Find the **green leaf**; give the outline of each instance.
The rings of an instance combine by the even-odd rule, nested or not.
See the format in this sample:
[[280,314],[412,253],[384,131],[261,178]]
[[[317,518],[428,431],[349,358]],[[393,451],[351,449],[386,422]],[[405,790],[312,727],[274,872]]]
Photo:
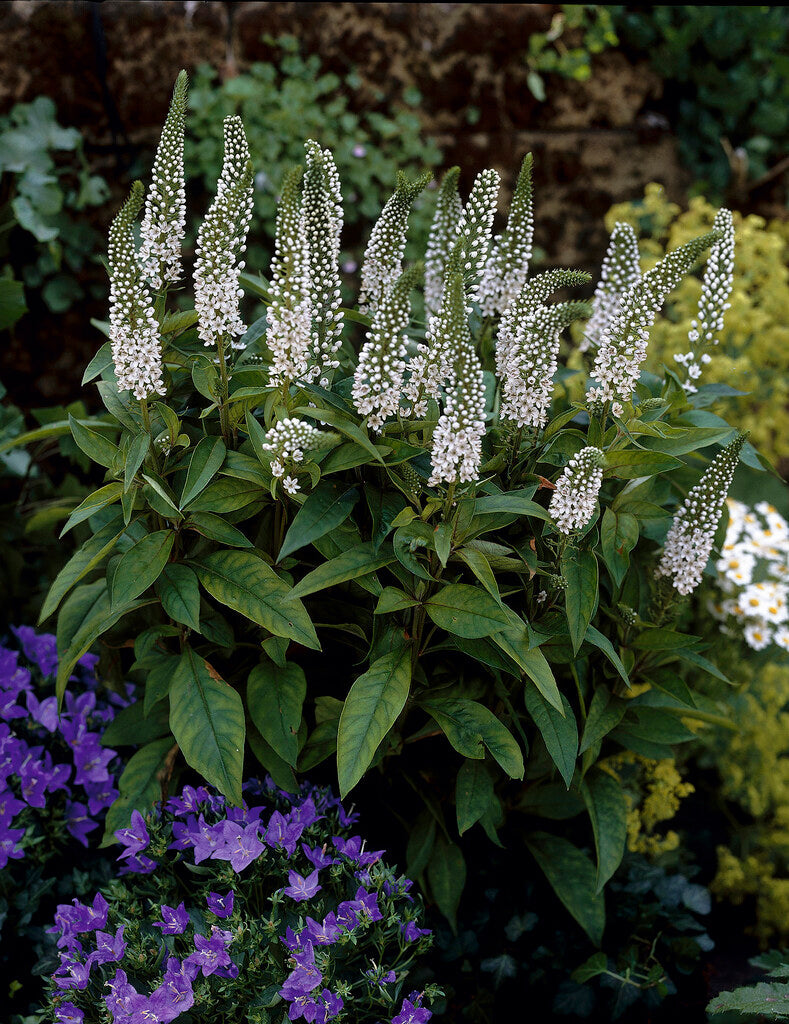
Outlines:
[[292,589],[291,596],[299,598],[328,588],[349,580],[363,577],[395,561],[394,554],[377,554],[371,543],[365,543],[347,550],[325,562],[309,573]]
[[512,616],[519,621],[511,625],[504,631],[494,634],[492,640],[498,647],[514,660],[521,670],[535,685],[546,701],[554,707],[559,713],[563,714],[562,699],[555,678],[548,662],[539,648],[529,649],[528,625],[516,616]]
[[411,649],[403,646],[386,654],[374,661],[368,670],[354,682],[345,701],[340,719],[337,744],[337,761],[338,779],[342,799],[359,782],[385,737],[391,729],[403,708],[408,697],[411,679]]
[[378,603],[373,614],[389,614],[416,606],[420,603],[398,588],[394,587],[385,587],[379,596]]
[[197,445],[191,457],[188,470],[181,497],[180,508],[182,509],[202,492],[221,467],[226,455],[226,447],[221,437],[215,436],[208,436],[202,438]]
[[461,851],[457,845],[447,840],[440,832],[435,839],[427,869],[427,875],[433,897],[439,909],[456,933],[457,927],[456,922],[458,906],[466,881],[466,865]]
[[123,615],[145,605],[147,601],[136,601],[118,606],[111,606],[105,580],[77,588],[70,596],[62,608],[59,616],[57,642],[59,660],[56,684],[56,693],[60,701],[73,670],[79,659],[89,650],[96,640],[118,622]]
[[596,558],[592,552],[587,549],[567,548],[561,558],[561,571],[567,582],[565,593],[565,605],[573,653],[577,654],[586,634],[587,628],[597,605],[598,591],[598,570]]
[[629,553],[636,545],[639,535],[639,523],[635,516],[623,511],[617,513],[610,508],[606,508],[603,515],[601,527],[601,545],[604,559],[615,585],[620,587],[629,566]]
[[129,825],[132,811],[137,810],[143,813],[152,807],[156,801],[162,798],[162,774],[168,755],[174,744],[173,737],[169,736],[148,743],[130,757],[119,779],[118,786],[120,795],[110,807],[105,820],[105,830],[101,845],[105,847],[117,842],[114,832]]
[[603,896],[597,893],[595,867],[586,855],[565,839],[538,832],[530,835],[527,840],[528,847],[560,901],[583,929],[595,945],[600,946],[605,925],[605,906]]
[[113,482],[100,488],[91,494],[73,511],[60,534],[61,538],[75,526],[88,519],[101,509],[119,500],[123,490],[122,484],[118,482]]
[[124,470],[124,492],[128,492],[138,471],[141,467],[149,450],[151,441],[150,436],[146,431],[135,435],[131,441],[127,452]]
[[515,739],[503,723],[485,706],[468,698],[437,697],[419,702],[442,729],[453,747],[464,756],[479,760],[484,757],[483,744],[504,771],[512,778],[523,779],[524,768],[522,753]]
[[113,606],[126,604],[134,600],[156,581],[167,563],[175,538],[175,533],[171,530],[162,530],[145,536],[128,550],[122,557],[115,572],[111,586],[111,594]]
[[695,646],[700,642],[698,637],[680,633],[671,630],[659,628],[650,628],[639,634],[631,641],[630,646],[636,649],[648,651],[672,651]]
[[114,548],[125,529],[122,516],[117,515],[86,542],[69,560],[53,581],[42,607],[39,619],[39,624],[47,619],[57,608],[63,598],[79,580],[99,564]]
[[157,479],[150,475],[143,473],[142,477],[145,482],[144,493],[156,511],[163,516],[180,521],[183,517],[174,500],[163,481]]
[[207,512],[191,512],[185,524],[185,528],[193,530],[208,538],[230,547],[249,548],[254,547],[252,543],[241,531],[221,517]]
[[478,497],[475,504],[475,515],[485,515],[503,513],[510,513],[520,516],[526,516],[548,522],[552,521],[548,511],[531,499],[536,489],[533,485],[523,489]]
[[255,502],[266,498],[267,492],[256,482],[221,477],[208,484],[190,503],[186,510],[190,515],[194,513],[225,514],[237,511]]
[[106,468],[111,468],[120,455],[120,449],[112,442],[97,432],[83,425],[73,416],[69,414],[68,420],[71,433],[78,447],[93,461]]
[[671,471],[682,466],[682,462],[673,456],[651,451],[631,450],[606,451],[604,476],[614,476],[621,479],[633,479],[652,476]]
[[[403,495],[396,491],[386,491],[366,483],[364,493],[372,520],[372,540],[373,550],[377,552],[388,534],[396,517],[406,506],[406,501]],[[325,464],[321,468],[325,470]]]
[[599,686],[595,691],[587,715],[580,744],[579,753],[582,754],[597,744],[620,723],[627,708],[627,702],[611,695],[610,691],[604,686]]
[[216,786],[233,804],[240,805],[242,801],[242,781],[245,728],[243,704],[238,693],[225,682],[212,677],[206,662],[187,646],[181,656],[170,686],[170,726],[188,764],[205,778],[209,784]]
[[219,372],[216,366],[205,357],[198,357],[192,365],[192,378],[196,391],[211,402],[215,402],[219,394]]
[[461,835],[481,819],[490,806],[493,796],[493,782],[484,762],[466,759],[458,772],[456,787],[456,807],[458,830]]
[[278,636],[287,637],[309,648],[319,650],[320,645],[310,618],[301,602],[291,598],[291,591],[270,566],[260,558],[250,552],[242,551],[217,551],[192,560],[191,564],[196,571],[201,584],[213,598]]
[[395,555],[402,565],[411,573],[421,579],[429,581],[433,578],[425,567],[419,562],[417,555],[418,551],[427,549],[433,542],[433,531],[428,524],[420,520],[415,520],[397,528],[392,541]]
[[319,425],[328,425],[364,448],[373,458],[377,462],[383,465],[383,459],[376,446],[366,433],[361,430],[353,421],[349,419],[338,410],[331,409],[324,406],[314,408],[308,406],[296,408],[291,414],[304,416],[317,421]]
[[200,597],[197,577],[193,570],[185,565],[177,563],[168,563],[164,568],[156,584],[156,590],[166,614],[172,619],[187,626],[191,629],[200,632],[199,614],[200,608]]
[[[165,736],[170,737],[168,712],[163,708],[154,710],[149,716],[145,715],[142,701],[137,700],[130,705],[118,711],[103,733],[101,739],[101,745],[109,747],[145,744]],[[172,745],[173,741],[171,737],[168,742]]]
[[455,635],[471,639],[489,636],[500,631],[509,625],[509,620],[506,612],[496,600],[479,588],[465,584],[451,584],[444,587],[425,602],[425,608],[432,621],[440,627]]
[[299,752],[298,733],[302,718],[302,709],[306,693],[306,681],[302,668],[289,662],[282,670],[269,661],[263,661],[256,666],[249,675],[247,686],[247,706],[253,722],[264,739],[279,757],[289,765],[295,768]]
[[592,955],[590,958],[572,972],[571,977],[577,984],[582,985],[608,970],[608,959],[606,954],[602,951]]
[[294,519],[284,538],[277,560],[281,562],[286,556],[332,531],[346,520],[350,515],[359,498],[359,493],[356,487],[345,489],[340,484],[329,481],[322,481],[308,497]]
[[9,278],[1,278],[0,283],[0,330],[6,330],[15,324],[27,310],[25,299],[23,283]]
[[618,654],[614,648],[610,640],[601,633],[594,626],[589,625],[587,629],[585,640],[602,651],[613,665],[620,676],[629,688],[630,683],[627,671]]
[[621,784],[605,771],[597,769],[588,773],[581,783],[580,790],[592,824],[597,858],[596,893],[600,893],[609,879],[614,875],[623,858],[627,834],[627,806]]
[[299,788],[296,778],[292,769],[273,749],[260,734],[252,723],[247,730],[247,739],[254,754],[260,763],[271,776],[276,785],[288,793],[297,793]]
[[496,601],[500,601],[500,594],[491,565],[484,553],[474,547],[462,547],[457,550],[456,554],[468,567],[483,586]]
[[550,756],[569,790],[572,781],[578,750],[578,732],[576,720],[571,707],[566,698],[562,695],[564,714],[560,714],[555,707],[548,703],[538,691],[527,685],[524,692],[525,704],[541,735]]

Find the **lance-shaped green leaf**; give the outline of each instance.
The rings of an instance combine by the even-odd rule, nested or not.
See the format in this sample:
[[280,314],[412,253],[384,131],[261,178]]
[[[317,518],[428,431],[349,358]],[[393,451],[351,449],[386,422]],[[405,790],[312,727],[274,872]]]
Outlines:
[[184,528],[193,530],[210,539],[229,547],[250,548],[254,546],[250,540],[239,530],[220,516],[205,512],[190,512]]
[[72,513],[63,528],[60,535],[61,538],[75,526],[89,518],[103,508],[119,500],[124,489],[120,482],[113,482],[100,488],[88,496]]
[[630,682],[629,677],[624,665],[610,640],[603,634],[590,624],[587,629],[585,640],[603,652],[615,668],[617,672],[628,687],[630,686]]
[[277,560],[282,561],[287,555],[322,537],[343,523],[351,513],[360,496],[356,486],[346,489],[334,482],[323,481],[308,497],[291,524],[284,539]]
[[391,551],[377,554],[370,543],[364,543],[341,553],[325,562],[309,573],[291,591],[291,598],[300,598],[353,579],[359,579],[395,561],[395,557]]
[[340,791],[343,798],[361,779],[385,737],[391,729],[403,708],[408,697],[411,679],[411,650],[404,646],[391,651],[374,661],[369,670],[356,680],[349,691],[340,718],[337,742],[337,766]]
[[592,824],[597,857],[596,894],[600,893],[608,880],[612,877],[622,861],[627,835],[627,806],[621,784],[604,770],[591,770],[581,783],[580,790]]
[[574,655],[579,650],[597,604],[598,594],[598,568],[596,559],[593,553],[587,549],[567,548],[562,556],[561,565],[562,574],[567,582],[565,593],[565,606]]
[[466,879],[466,867],[462,852],[457,845],[447,840],[443,834],[438,834],[435,839],[427,869],[427,874],[432,894],[439,909],[446,918],[453,930],[457,930],[456,925],[457,911]]
[[133,601],[158,579],[166,564],[173,546],[175,535],[172,530],[162,530],[145,536],[125,552],[120,561],[112,579],[111,592],[113,606],[118,606]]
[[258,664],[249,675],[247,686],[247,704],[252,720],[263,738],[280,758],[292,767],[296,766],[299,751],[298,732],[302,717],[302,709],[306,693],[306,681],[302,668],[289,662],[281,669],[268,660]]
[[637,518],[628,512],[616,512],[609,508],[605,508],[601,525],[601,545],[605,563],[616,585],[620,586],[627,572],[629,564],[629,554],[636,544],[639,536],[639,526]]
[[165,565],[156,583],[156,591],[168,616],[172,619],[187,626],[191,629],[200,632],[199,614],[200,608],[200,597],[197,576],[190,567],[176,562]]
[[191,561],[202,586],[216,600],[278,636],[287,637],[313,649],[321,649],[313,624],[299,599],[292,599],[290,589],[267,563],[252,553],[240,551],[219,551],[204,555]]
[[132,811],[137,810],[143,813],[153,806],[156,801],[162,799],[162,777],[168,755],[174,744],[173,736],[164,737],[144,745],[131,756],[118,782],[119,796],[109,808],[105,821],[105,830],[100,847],[107,847],[117,842],[114,832],[128,826],[130,822]]
[[486,706],[467,698],[437,697],[419,702],[422,707],[430,714],[441,728],[454,748],[466,757],[480,759],[484,757],[484,747],[488,750],[504,771],[512,778],[523,778],[524,769],[522,753],[515,739],[503,723]]
[[141,467],[150,448],[151,438],[147,432],[142,432],[135,435],[129,444],[126,456],[124,471],[124,493],[128,492],[138,471]]
[[105,342],[99,349],[86,367],[84,371],[81,383],[83,387],[113,365],[112,352],[110,342]]
[[448,584],[425,602],[425,608],[432,621],[440,627],[455,635],[471,639],[489,636],[506,628],[509,624],[507,613],[500,603],[482,589],[466,584]]
[[540,733],[550,756],[558,769],[567,787],[571,785],[578,753],[578,733],[577,724],[571,707],[566,698],[562,695],[564,714],[560,714],[557,709],[550,705],[536,689],[527,685],[524,692],[526,706]]
[[493,635],[492,640],[498,647],[514,660],[521,670],[535,685],[547,702],[553,706],[560,714],[564,713],[562,699],[553,673],[544,655],[538,648],[529,648],[529,633],[527,624],[517,615],[510,613],[510,624],[506,629]]
[[208,436],[201,439],[197,445],[191,457],[179,505],[182,509],[202,492],[221,467],[226,455],[226,447],[221,437],[215,436]]
[[584,930],[594,944],[600,946],[605,925],[605,906],[603,896],[597,893],[595,867],[586,855],[566,840],[546,833],[536,832],[529,835],[527,845],[560,901]]
[[120,605],[112,605],[105,580],[77,588],[63,605],[58,619],[57,642],[59,661],[56,682],[56,693],[60,702],[72,672],[78,661],[92,646],[96,640],[118,622],[122,616],[146,604],[144,600],[134,601]]
[[458,830],[461,835],[482,818],[491,805],[493,796],[493,781],[483,761],[466,759],[458,772],[456,784],[456,809]]
[[170,726],[188,764],[205,778],[208,783],[215,786],[234,804],[242,803],[241,789],[245,735],[245,723],[243,705],[239,694],[223,680],[214,678],[206,662],[188,646],[181,656],[170,687]]
[[101,562],[114,548],[125,529],[122,516],[118,515],[95,534],[72,556],[54,580],[42,607],[38,623],[45,621],[57,608],[61,601],[74,585]]
[[97,432],[83,425],[74,416],[69,415],[69,427],[72,435],[78,447],[93,461],[107,468],[111,468],[120,454],[118,446]]
[[599,686],[596,690],[590,705],[584,727],[579,750],[581,754],[597,744],[620,723],[627,708],[627,702],[611,695],[610,691],[604,686]]
[[250,722],[247,732],[247,740],[253,753],[260,763],[271,776],[275,784],[280,788],[289,793],[298,793],[299,786],[293,771],[286,761],[282,759],[260,734],[254,724]]

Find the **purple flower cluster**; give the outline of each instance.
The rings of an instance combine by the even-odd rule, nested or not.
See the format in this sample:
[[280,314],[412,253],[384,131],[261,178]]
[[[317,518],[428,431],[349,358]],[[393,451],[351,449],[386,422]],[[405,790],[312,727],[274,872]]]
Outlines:
[[268,781],[245,784],[246,798],[264,797],[266,802],[230,807],[224,797],[204,787],[187,786],[145,817],[135,810],[127,827],[117,831],[121,878],[88,906],[77,901],[59,906],[54,925],[61,962],[52,979],[52,1007],[59,1024],[99,1024],[107,1007],[112,1024],[147,1024],[151,1021],[170,1022],[191,1007],[208,1024],[242,1008],[262,990],[270,991],[269,1005],[285,1005],[288,1020],[325,1024],[350,1007],[371,1007],[359,1021],[379,1022],[385,1012],[393,1024],[423,1024],[432,1014],[412,991],[395,1018],[390,1017],[420,940],[430,932],[417,926],[410,882],[382,864],[382,851],[366,851],[362,837],[348,834],[354,820],[330,792],[305,785],[294,799]]
[[25,836],[33,843],[32,820],[28,809],[47,810],[47,818],[54,820],[51,795],[62,792],[65,827],[71,836],[87,847],[87,834],[98,827],[100,819],[119,794],[115,786],[115,751],[101,747],[101,731],[114,716],[116,708],[126,706],[129,701],[114,694],[99,699],[94,669],[97,659],[88,653],[77,664],[82,692],[67,691],[64,710],[58,717],[56,696],[50,691],[58,660],[54,635],[36,633],[32,628],[23,626],[12,630],[26,660],[44,679],[35,689],[31,669],[20,664],[20,652],[0,646],[0,870],[10,861],[25,857]]

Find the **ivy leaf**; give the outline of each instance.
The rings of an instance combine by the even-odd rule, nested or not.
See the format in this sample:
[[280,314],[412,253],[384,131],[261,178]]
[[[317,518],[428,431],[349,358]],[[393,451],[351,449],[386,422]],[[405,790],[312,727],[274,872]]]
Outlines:
[[409,694],[411,679],[411,648],[402,646],[375,660],[369,670],[356,680],[348,693],[340,718],[337,743],[337,757],[338,779],[342,799],[359,782],[383,740],[394,724],[404,706]]
[[298,512],[286,534],[277,559],[280,562],[288,555],[332,531],[346,520],[351,513],[359,498],[359,492],[355,486],[344,490],[340,484],[323,480],[307,498],[304,504]]
[[242,801],[242,781],[245,728],[243,704],[238,693],[224,681],[214,678],[204,660],[188,646],[181,656],[170,686],[170,726],[188,764],[225,795],[232,804],[240,805]]
[[302,669],[295,664],[287,663],[284,668],[279,668],[268,660],[258,664],[250,674],[247,685],[247,705],[251,718],[263,738],[278,756],[291,767],[295,767],[299,752],[298,733],[302,717],[302,709],[307,689],[305,677]]

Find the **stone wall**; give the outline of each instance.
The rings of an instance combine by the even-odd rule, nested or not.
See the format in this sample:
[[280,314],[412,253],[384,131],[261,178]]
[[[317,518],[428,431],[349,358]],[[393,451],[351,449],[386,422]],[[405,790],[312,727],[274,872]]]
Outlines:
[[[557,78],[550,81],[548,102],[538,103],[527,88],[524,55],[531,32],[546,30],[557,7],[539,4],[386,4],[117,0],[95,3],[71,0],[18,0],[0,5],[0,112],[43,93],[55,98],[61,123],[77,126],[85,133],[89,158],[108,179],[120,181],[137,154],[154,146],[167,108],[171,84],[179,70],[208,62],[229,76],[274,53],[266,38],[288,33],[299,38],[304,52],[319,54],[327,70],[357,69],[361,84],[350,102],[358,109],[384,108],[414,85],[423,94],[425,131],[437,138],[449,164],[460,163],[466,188],[480,167],[495,166],[510,183],[524,152],[534,151],[537,219],[535,240],[551,264],[595,267],[607,242],[601,218],[613,203],[640,194],[647,181],[660,180],[673,198],[681,198],[686,182],[669,126],[648,109],[660,99],[661,81],[645,64],[632,65],[619,51],[597,56],[591,81],[581,84]],[[104,311],[80,309],[56,324],[30,315],[19,325],[20,337],[0,355],[0,378],[12,387],[11,375],[31,393],[59,399],[74,395],[76,373],[96,344],[83,327],[89,315],[102,316]],[[49,350],[49,374],[39,378],[25,335],[34,330],[37,350]]]

